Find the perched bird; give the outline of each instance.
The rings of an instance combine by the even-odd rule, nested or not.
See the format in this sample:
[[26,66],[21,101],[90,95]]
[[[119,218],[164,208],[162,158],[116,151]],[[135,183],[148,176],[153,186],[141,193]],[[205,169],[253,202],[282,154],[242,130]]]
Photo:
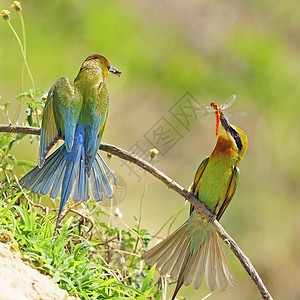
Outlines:
[[[109,199],[114,195],[110,180],[117,180],[98,152],[107,118],[109,101],[109,93],[105,82],[109,73],[118,75],[122,73],[109,64],[108,60],[102,55],[94,54],[87,57],[83,63],[75,80],[72,84],[67,77],[61,77],[55,82],[48,93],[42,120],[39,154],[39,164],[32,170],[20,179],[20,184],[25,188],[31,188],[32,192],[44,195],[50,192],[50,197],[54,199],[61,193],[60,207],[54,233],[55,234],[64,207],[70,196],[76,201],[86,201],[90,196],[97,201],[102,200],[104,195]],[[59,139],[63,139],[64,143],[46,159],[48,152]]]
[[[232,287],[237,285],[237,281],[223,250],[218,233],[214,229],[209,222],[202,218],[200,214],[191,206],[189,218],[185,223],[169,236],[157,245],[142,255],[148,265],[154,265],[156,262],[156,267],[161,275],[169,274],[172,279],[178,279],[177,284],[172,299],[174,299],[182,285],[188,285],[192,284],[195,289],[200,288],[205,273],[207,286],[210,291],[213,291],[217,285],[220,290],[225,290],[227,286],[226,278]],[[194,178],[194,181],[190,188],[191,192],[213,213],[216,215],[216,219],[219,220],[232,199],[236,189],[239,177],[239,171],[238,166],[246,151],[247,147],[247,138],[243,131],[237,127],[230,124],[220,108],[216,108],[217,124],[220,119],[222,125],[218,133],[218,137],[216,145],[211,155],[205,159],[199,166]]]

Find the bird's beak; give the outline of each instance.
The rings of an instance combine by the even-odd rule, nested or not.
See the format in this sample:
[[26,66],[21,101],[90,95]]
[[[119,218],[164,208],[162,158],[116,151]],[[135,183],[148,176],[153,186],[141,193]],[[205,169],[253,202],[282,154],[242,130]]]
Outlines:
[[116,67],[110,66],[108,68],[109,73],[111,73],[120,77],[120,76],[122,72],[115,68]]
[[227,118],[223,112],[222,111],[222,116],[220,118],[221,123],[226,132],[228,132],[230,129],[230,124]]

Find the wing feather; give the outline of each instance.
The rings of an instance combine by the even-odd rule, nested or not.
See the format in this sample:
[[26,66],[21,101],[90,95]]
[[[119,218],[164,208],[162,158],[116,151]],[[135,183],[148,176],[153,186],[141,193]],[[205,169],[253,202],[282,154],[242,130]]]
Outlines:
[[104,82],[102,82],[99,87],[91,97],[87,103],[85,110],[83,113],[84,122],[86,125],[85,134],[86,132],[85,145],[86,156],[87,170],[89,174],[90,172],[100,145],[103,133],[107,118],[108,112],[109,96],[108,91]]
[[235,167],[227,190],[225,197],[225,199],[220,209],[217,213],[217,220],[221,220],[220,219],[225,211],[231,200],[234,194],[235,193],[239,178],[239,168]]
[[64,138],[67,152],[70,152],[73,144],[76,127],[80,112],[82,103],[80,95],[67,78],[61,77],[54,83],[49,92],[43,115],[41,130],[41,134],[39,154],[39,168],[43,165],[46,157],[48,153],[53,146],[59,139]]
[[[190,190],[197,198],[199,196],[197,195],[200,187],[198,185],[204,171],[209,161],[209,156],[203,160],[199,166],[197,170],[195,175],[193,184],[191,185]],[[190,208],[190,214],[193,212],[194,208],[195,207],[191,205]]]

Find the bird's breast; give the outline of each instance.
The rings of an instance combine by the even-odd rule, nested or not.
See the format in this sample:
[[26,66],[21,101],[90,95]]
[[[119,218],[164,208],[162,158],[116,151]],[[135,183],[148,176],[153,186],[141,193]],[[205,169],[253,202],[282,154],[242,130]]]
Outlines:
[[225,197],[232,175],[233,168],[232,165],[232,161],[229,159],[224,159],[224,156],[211,156],[207,165],[199,181],[195,190],[197,194],[198,199],[203,203],[204,203],[209,210],[214,213],[217,206],[221,206],[224,201]]

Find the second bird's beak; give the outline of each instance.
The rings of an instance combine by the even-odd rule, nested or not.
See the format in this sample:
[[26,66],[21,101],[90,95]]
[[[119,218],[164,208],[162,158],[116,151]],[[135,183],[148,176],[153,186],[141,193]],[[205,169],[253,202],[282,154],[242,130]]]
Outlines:
[[109,73],[111,73],[120,77],[120,76],[122,72],[115,68],[116,67],[110,66],[108,68]]

